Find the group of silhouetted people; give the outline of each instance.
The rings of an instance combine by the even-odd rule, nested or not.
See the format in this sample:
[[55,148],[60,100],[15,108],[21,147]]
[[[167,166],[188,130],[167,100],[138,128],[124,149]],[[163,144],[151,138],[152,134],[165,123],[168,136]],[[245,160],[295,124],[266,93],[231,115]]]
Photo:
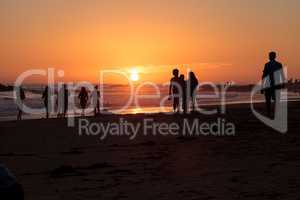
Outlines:
[[[96,116],[100,115],[100,92],[97,85],[96,85],[90,96],[88,91],[85,87],[81,87],[78,97],[79,101],[79,105],[81,110],[81,115],[84,116],[85,114],[85,109],[87,108],[89,100],[93,101],[91,102],[94,108],[94,115]],[[66,84],[65,84],[58,90],[57,95],[56,101],[57,111],[57,118],[66,118],[68,110],[69,102],[69,92],[68,88]],[[42,94],[42,97],[46,113],[46,117],[48,120],[50,114],[52,110],[52,104],[53,96],[49,86],[46,86]],[[23,110],[23,106],[24,101],[26,98],[24,90],[22,86],[21,86],[17,89],[18,95],[17,93],[18,113],[17,120],[21,120],[22,118]]]
[[[100,114],[100,92],[97,85],[96,85],[93,90],[90,97],[92,101],[93,102],[91,102],[94,108],[94,115],[96,116]],[[84,87],[82,87],[79,93],[78,97],[80,101],[80,106],[82,110],[82,111],[81,115],[84,116],[85,114],[85,110],[87,106],[89,98],[89,95],[87,89]]]
[[[58,97],[56,102],[57,108],[57,117],[60,118],[65,118],[68,110],[69,98],[69,92],[66,84],[64,84],[58,91]],[[51,103],[51,92],[48,86],[46,86],[44,91],[42,95],[42,97],[46,111],[46,118],[49,118],[49,114]]]
[[180,112],[187,113],[189,110],[190,101],[192,104],[192,108],[193,112],[195,110],[196,98],[196,90],[198,86],[198,80],[193,72],[189,72],[188,76],[189,74],[188,80],[185,80],[185,77],[182,73],[179,77],[179,70],[174,68],[173,72],[173,76],[170,81],[169,94],[169,99],[173,99],[173,111],[178,113]]
[[[195,107],[197,103],[196,98],[197,88],[199,83],[197,78],[193,72],[188,72],[188,78],[186,81],[183,74],[179,75],[179,69],[173,69],[173,76],[170,81],[169,94],[169,100],[173,99],[173,111],[177,113],[185,113],[189,112],[190,104],[192,105],[192,111],[195,111]],[[269,62],[265,64],[262,78],[263,82],[262,86],[261,93],[265,95],[266,107],[267,113],[270,117],[272,113],[272,100],[275,102],[279,101],[280,95],[275,95],[280,93],[281,89],[285,87],[284,85],[286,78],[283,72],[283,68],[282,64],[276,61],[276,52],[269,52]],[[78,96],[80,107],[82,111],[81,115],[84,116],[90,97],[94,108],[94,115],[96,116],[100,114],[100,92],[97,85],[96,85],[90,95],[86,88],[82,87]],[[68,111],[69,97],[69,93],[66,83],[58,91],[57,105],[58,109],[57,116],[58,118],[62,117],[65,118]],[[17,91],[18,113],[17,120],[21,120],[23,111],[22,107],[23,103],[26,98],[23,88],[20,86]],[[46,86],[42,96],[46,110],[46,118],[49,118],[49,116],[51,101],[50,90],[48,86]]]
[[[265,64],[262,77],[262,86],[261,93],[265,95],[265,98],[267,114],[270,118],[274,113],[276,108],[272,109],[272,101],[275,103],[280,101],[280,94],[281,90],[285,87],[286,78],[284,73],[282,64],[276,61],[276,56],[277,58],[276,52],[269,52],[269,62]],[[177,113],[182,112],[186,114],[189,110],[190,101],[192,104],[192,111],[195,111],[195,106],[197,102],[196,97],[198,82],[197,78],[193,72],[189,72],[189,76],[187,82],[182,73],[179,77],[179,70],[174,68],[173,72],[173,76],[170,81],[169,94],[170,98],[168,98],[173,100],[173,111]]]

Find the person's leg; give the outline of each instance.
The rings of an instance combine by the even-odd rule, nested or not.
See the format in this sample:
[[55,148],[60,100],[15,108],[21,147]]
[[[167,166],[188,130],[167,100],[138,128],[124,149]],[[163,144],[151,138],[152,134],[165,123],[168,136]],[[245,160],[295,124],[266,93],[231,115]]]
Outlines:
[[267,113],[268,116],[271,116],[271,95],[269,91],[266,91],[265,94],[266,105]]
[[85,111],[86,105],[85,101],[82,106],[82,115],[85,116]]
[[44,102],[45,107],[46,111],[46,117],[48,120],[49,116],[49,113],[48,102]]
[[174,113],[176,108],[175,103],[175,98],[173,96],[173,111]]
[[22,111],[23,110],[19,109],[18,116],[18,120],[22,120]]
[[277,106],[280,107],[281,99],[281,91],[279,88],[278,90],[274,90],[272,93],[271,97],[274,102],[273,109],[272,109],[274,114],[274,118],[275,116]]
[[179,106],[179,97],[174,97],[174,103],[175,101],[174,105],[175,103],[174,112],[179,112],[180,111]]
[[187,113],[187,102],[185,97],[183,97],[182,107],[184,115],[185,114]]
[[68,110],[68,105],[65,101],[64,112],[63,117],[66,118]]
[[58,108],[57,118],[60,118],[61,114],[61,105],[59,105]]
[[83,102],[80,102],[81,114],[81,116],[83,116],[84,110]]
[[176,97],[173,96],[173,112],[176,112]]
[[46,117],[48,120],[49,117],[49,113],[48,102],[44,100],[44,104],[46,112]]
[[184,97],[179,98],[181,99],[180,102],[181,102],[181,106],[180,107],[183,113],[185,112],[185,106]]
[[17,120],[21,120],[21,110],[19,109],[18,111]]
[[281,99],[281,89],[277,89],[279,90],[274,90],[272,93],[272,98],[274,101],[274,102],[278,101],[278,103]]
[[100,114],[100,103],[98,99],[97,104],[97,114]]
[[183,99],[181,96],[179,99],[178,108],[178,112],[182,112],[180,111],[183,110],[183,106],[184,108],[183,103]]
[[191,99],[189,96],[186,96],[185,99],[185,105],[186,113],[189,113],[190,109],[190,105]]
[[192,111],[196,111],[195,110],[196,99],[195,94],[192,94],[191,98],[192,104]]

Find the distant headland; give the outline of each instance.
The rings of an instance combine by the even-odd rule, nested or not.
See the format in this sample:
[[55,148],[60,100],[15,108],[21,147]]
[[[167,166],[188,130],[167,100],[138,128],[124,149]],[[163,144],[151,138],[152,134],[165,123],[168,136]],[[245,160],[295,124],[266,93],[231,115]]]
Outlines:
[[13,91],[14,89],[14,87],[9,85],[0,84],[0,92],[7,91]]

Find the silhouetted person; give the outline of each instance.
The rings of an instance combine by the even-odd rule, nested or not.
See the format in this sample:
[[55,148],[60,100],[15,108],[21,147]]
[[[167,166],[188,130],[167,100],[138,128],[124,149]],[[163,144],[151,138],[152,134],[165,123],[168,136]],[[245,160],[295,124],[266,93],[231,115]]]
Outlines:
[[82,110],[82,116],[86,115],[84,113],[84,111],[87,105],[88,97],[88,93],[85,87],[82,87],[78,97],[80,101],[80,105]]
[[68,110],[68,105],[69,92],[66,84],[64,84],[60,89],[58,93],[58,113],[57,117],[61,117],[65,118]]
[[44,104],[46,111],[46,117],[48,120],[49,116],[49,88],[50,87],[46,86],[44,91],[42,95],[42,99],[44,100]]
[[0,199],[3,200],[24,200],[24,194],[22,186],[18,183],[16,179],[11,173],[4,165],[0,164]]
[[181,74],[179,78],[179,82],[181,90],[180,92],[181,92],[180,96],[182,109],[183,111],[183,113],[187,113],[188,109],[187,98],[187,81],[186,83],[185,78],[183,74]]
[[64,95],[64,105],[63,109],[64,107],[63,112],[63,117],[65,118],[68,111],[69,96],[69,92],[66,84],[65,83],[63,87]]
[[191,99],[192,105],[192,109],[194,112],[195,108],[195,104],[197,103],[196,101],[196,97],[197,91],[196,91],[198,84],[198,80],[193,72],[189,72],[189,76],[188,83],[187,82],[189,89],[189,94]]
[[284,88],[285,76],[283,72],[283,68],[282,64],[276,61],[276,53],[274,52],[270,52],[269,54],[269,58],[270,62],[266,63],[264,69],[262,78],[263,80],[263,84],[262,93],[264,93],[266,102],[266,106],[268,115],[271,116],[272,114],[272,99],[276,104],[276,101],[280,101],[280,95],[276,96],[276,91],[280,92],[281,89]]
[[25,94],[24,90],[23,89],[21,85],[18,89],[17,87],[17,99],[18,113],[17,120],[22,120],[23,108],[22,109],[24,101],[26,97]]
[[100,114],[100,92],[97,85],[94,88],[93,92],[92,92],[91,96],[93,103],[92,101],[94,108],[94,115],[96,116]]
[[179,112],[179,91],[180,87],[179,80],[179,71],[178,69],[174,69],[173,72],[173,76],[171,80],[170,79],[169,96],[170,96],[169,99],[172,97],[173,101],[173,111],[175,112]]

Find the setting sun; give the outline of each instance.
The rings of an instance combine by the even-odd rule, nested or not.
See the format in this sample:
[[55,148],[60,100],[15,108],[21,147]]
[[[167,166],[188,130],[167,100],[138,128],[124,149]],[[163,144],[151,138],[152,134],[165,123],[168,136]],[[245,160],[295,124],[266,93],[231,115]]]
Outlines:
[[139,79],[139,75],[137,70],[135,69],[131,69],[130,72],[130,79],[133,81],[138,81]]

